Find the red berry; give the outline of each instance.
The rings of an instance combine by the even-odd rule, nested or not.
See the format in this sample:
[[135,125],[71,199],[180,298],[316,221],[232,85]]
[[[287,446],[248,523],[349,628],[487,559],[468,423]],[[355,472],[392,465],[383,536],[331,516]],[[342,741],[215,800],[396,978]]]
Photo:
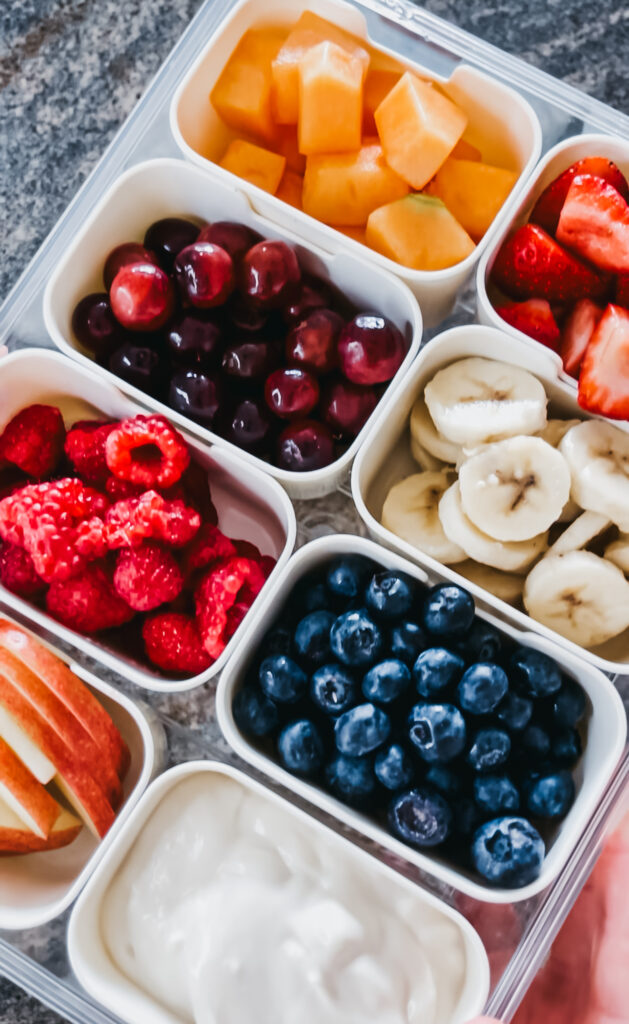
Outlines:
[[615,297],[615,303],[629,309],[629,273],[625,274],[619,275],[616,282]]
[[189,463],[190,457],[186,441],[163,417],[138,415],[133,418],[122,421],[108,434],[105,450],[108,469],[117,477],[150,488],[156,487],[167,488],[178,482]]
[[146,263],[158,265],[157,256],[140,243],[130,242],[119,245],[110,252],[105,262],[103,274],[105,289],[109,291],[114,279],[121,268],[134,263]]
[[292,301],[296,297],[301,278],[301,273],[296,254],[293,248],[281,241],[266,240],[256,244],[247,252],[242,261],[239,272],[240,289],[244,297],[255,306],[266,309],[282,307]]
[[288,363],[310,371],[316,374],[324,374],[330,372],[337,363],[337,342],[344,323],[342,318],[330,309],[317,309],[308,313],[287,335],[285,349]]
[[154,664],[165,671],[196,675],[210,667],[212,660],[203,647],[196,621],[191,616],[174,612],[164,612],[148,617],[144,622],[142,632],[147,657]]
[[192,572],[198,569],[203,568],[220,559],[233,556],[237,553],[237,546],[214,525],[204,522],[198,532],[185,552],[185,565],[188,572]]
[[371,387],[363,387],[341,379],[330,384],[323,396],[321,406],[321,411],[323,419],[332,429],[336,435],[351,438],[355,437],[360,431],[378,403],[378,395]]
[[42,592],[46,587],[46,583],[36,572],[31,556],[22,548],[5,542],[0,548],[0,583],[10,591],[22,597],[30,597]]
[[573,179],[562,208],[556,234],[557,240],[602,271],[614,273],[629,273],[629,205],[617,189],[602,179],[591,175],[579,175]]
[[370,385],[388,382],[395,374],[404,360],[408,347],[403,336],[394,324],[381,315],[373,313],[360,313],[344,327],[339,338],[338,347],[340,367],[344,375],[352,382],[361,385]]
[[39,478],[49,475],[54,472],[62,454],[65,435],[65,429],[63,419],[58,408],[48,405],[34,404],[23,409],[11,419],[0,436],[0,458],[14,465],[31,476]]
[[128,264],[119,270],[112,283],[110,291],[111,308],[117,320],[127,329],[142,332],[153,331],[163,327],[174,311],[175,305],[175,294],[171,280],[163,270],[151,263]]
[[216,525],[218,521],[218,514],[211,497],[208,469],[201,466],[198,462],[191,460],[187,469],[183,475],[181,482],[183,487],[185,503],[200,513],[203,521]]
[[496,308],[496,311],[507,323],[555,351],[556,351],[560,340],[560,331],[548,301],[544,299],[530,299],[522,302],[509,303]]
[[533,224],[526,224],[518,229],[504,242],[495,259],[491,274],[493,283],[507,295],[515,299],[544,298],[551,302],[563,303],[577,300],[583,297],[597,298],[607,290],[607,284],[596,272],[564,249],[542,229]]
[[202,641],[206,650],[215,661],[226,647],[225,632],[227,625],[229,611],[237,601],[238,594],[246,581],[249,585],[252,593],[257,594],[264,584],[265,578],[259,566],[256,562],[246,558],[234,557],[218,563],[204,576],[195,593],[196,614]]
[[590,412],[615,419],[629,420],[629,309],[609,304],[602,316],[588,344],[583,358],[579,379],[578,401],[580,406]]
[[155,491],[149,490],[140,497],[119,501],[109,509],[106,515],[106,532],[108,547],[113,550],[123,547],[135,547],[147,539],[155,539],[174,547],[181,547],[188,543],[199,529],[201,521],[199,514],[179,500],[169,501]]
[[265,385],[265,399],[269,408],[276,416],[286,419],[306,416],[315,406],[319,399],[319,387],[316,379],[310,372],[297,368],[277,369],[268,376]]
[[625,199],[629,200],[629,187],[626,180],[616,165],[605,157],[588,157],[575,163],[550,183],[538,199],[530,216],[530,221],[539,225],[552,236],[556,231],[562,209],[572,181],[578,175],[587,174],[602,178],[614,187]]
[[589,299],[585,298],[576,303],[563,327],[559,352],[562,359],[565,371],[577,379],[586,349],[603,314],[603,310]]
[[117,592],[130,607],[139,612],[147,612],[178,597],[182,590],[184,581],[182,572],[171,552],[156,542],[147,541],[135,548],[124,548],[119,552],[113,578],[114,586]]
[[64,447],[65,453],[75,472],[90,484],[102,484],[106,482],[109,476],[105,453],[105,443],[108,436],[117,424],[112,422],[94,421],[81,421],[74,424],[66,436]]
[[49,613],[63,624],[81,633],[90,634],[121,626],[130,621],[135,613],[117,593],[114,588],[109,575],[101,565],[95,564],[86,567],[83,571],[69,579],[52,583],[46,595],[46,606]]
[[179,252],[174,262],[174,274],[181,296],[194,307],[203,309],[221,305],[227,298],[234,288],[234,270],[231,256],[222,247],[206,242],[195,242]]

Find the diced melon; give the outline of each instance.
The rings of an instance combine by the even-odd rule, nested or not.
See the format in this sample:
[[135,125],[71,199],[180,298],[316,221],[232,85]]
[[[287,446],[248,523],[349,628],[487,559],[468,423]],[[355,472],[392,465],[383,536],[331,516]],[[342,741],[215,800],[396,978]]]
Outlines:
[[237,131],[269,142],[274,138],[275,128],[271,103],[272,82],[271,65],[285,38],[285,34],[276,30],[251,30],[245,33],[228,61],[210,95],[210,99],[217,113],[227,125]]
[[406,71],[400,80],[382,101],[375,113],[376,126],[388,164],[415,189],[422,189],[449,155],[466,128],[468,115],[429,83]]
[[361,60],[365,74],[369,63],[369,54],[355,37],[310,11],[306,11],[302,14],[274,59],[272,64],[273,102],[274,117],[278,124],[297,124],[299,107],[299,63],[309,49],[324,41],[333,42]]
[[366,244],[366,236],[364,227],[342,226],[336,226],[336,230],[337,230],[346,236],[362,244]]
[[302,202],[303,180],[302,176],[287,168],[284,173],[279,187],[276,193],[277,198],[281,199],[297,209],[302,209]]
[[255,145],[245,140],[238,139],[231,142],[221,161],[220,166],[266,191],[275,194],[280,184],[286,165],[286,159],[279,154]]
[[298,129],[299,151],[307,155],[317,153],[335,153],[359,149],[361,143],[363,68],[361,61],[333,42],[323,42],[309,50],[299,64],[299,114]]
[[465,139],[461,137],[452,151],[451,156],[452,158],[478,161],[482,161],[482,154],[480,150]]
[[284,156],[286,160],[286,166],[299,175],[303,176],[306,166],[306,156],[299,152],[298,145],[297,131],[295,126],[278,126],[276,139],[274,141],[274,150]]
[[399,70],[395,71],[370,67],[365,80],[363,96],[363,134],[376,134],[375,111],[384,99],[399,80],[403,72]]
[[416,270],[437,270],[449,267],[466,258],[475,248],[473,241],[446,207],[440,199],[420,194],[413,194],[377,209],[371,214],[367,222],[366,235],[367,244],[392,260]]
[[409,187],[385,162],[381,144],[376,140],[367,140],[355,153],[312,155],[308,157],[304,179],[303,208],[306,213],[328,224],[343,226],[364,226],[370,213],[375,209],[409,194]]
[[475,161],[450,157],[444,163],[429,186],[430,195],[440,198],[454,216],[473,239],[477,241],[481,238],[491,224],[515,184],[518,176],[516,172]]

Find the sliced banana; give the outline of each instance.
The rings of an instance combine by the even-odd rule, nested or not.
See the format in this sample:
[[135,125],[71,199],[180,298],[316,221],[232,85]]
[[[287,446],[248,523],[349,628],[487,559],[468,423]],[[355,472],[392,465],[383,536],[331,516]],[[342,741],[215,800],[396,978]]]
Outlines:
[[391,488],[385,500],[382,512],[382,525],[408,543],[444,564],[451,564],[464,560],[467,554],[456,544],[450,541],[444,532],[439,516],[439,501],[452,482],[452,474],[445,472],[423,472],[406,478]]
[[599,513],[590,511],[584,511],[572,522],[549,549],[545,556],[546,558],[557,555],[561,555],[584,548],[588,543],[610,526],[610,520]]
[[555,630],[567,639],[586,647],[594,647],[623,632],[629,625],[629,583],[617,567],[605,559],[587,551],[573,551],[566,554],[542,559],[532,570],[526,578],[523,595],[524,605],[531,616],[546,626]]
[[548,443],[554,447],[558,447],[562,439],[569,430],[581,422],[579,419],[549,419],[546,425],[537,435]]
[[423,397],[420,396],[416,401],[411,412],[410,423],[411,437],[434,457],[444,463],[456,464],[459,459],[461,452],[460,446],[453,443],[439,433],[432,420]]
[[626,574],[629,575],[629,534],[621,533],[619,537],[605,548],[604,557],[608,559]]
[[570,494],[570,472],[563,456],[554,448],[539,437],[518,436],[491,444],[465,462],[459,471],[461,501],[464,512],[474,525],[493,538],[502,541],[522,541],[529,540],[549,529],[561,514]]
[[454,543],[460,546],[469,557],[480,563],[508,572],[524,572],[547,547],[547,532],[529,540],[518,542],[504,542],[494,539],[479,529],[466,515],[463,509],[458,481],[455,481],[445,492],[439,503],[439,516],[446,536]]
[[527,371],[504,363],[479,357],[470,357],[456,362],[438,372],[425,388],[425,399],[428,410],[438,431],[449,440],[457,444],[470,446],[521,434],[533,434],[545,427],[547,398],[543,385]]
[[468,559],[464,562],[457,564],[456,571],[470,581],[487,590],[496,597],[510,604],[516,604],[521,597],[524,583],[524,576],[516,574],[504,572]]
[[598,512],[609,518],[625,532],[629,532],[629,434],[602,420],[589,420],[580,423],[569,430],[561,441],[559,449],[567,461],[572,477],[571,497],[584,509]]
[[581,514],[582,510],[578,504],[570,498],[566,504],[557,520],[558,523],[571,523]]
[[423,470],[430,471],[440,471],[446,468],[444,463],[432,455],[411,435],[410,442],[411,453],[414,459]]

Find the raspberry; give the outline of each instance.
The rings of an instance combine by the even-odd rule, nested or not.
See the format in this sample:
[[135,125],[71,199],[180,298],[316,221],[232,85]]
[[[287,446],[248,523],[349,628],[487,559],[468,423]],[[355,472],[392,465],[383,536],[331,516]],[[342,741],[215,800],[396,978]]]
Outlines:
[[117,592],[130,607],[139,612],[149,611],[166,602],[174,600],[180,593],[183,587],[183,576],[172,553],[157,543],[148,540],[136,548],[122,548],[118,557],[113,579],[114,586]]
[[227,611],[227,620],[224,634],[225,640],[229,640],[235,633],[243,621],[251,606],[250,602],[246,600],[239,600]]
[[200,528],[200,515],[180,501],[168,501],[156,492],[151,490],[144,493],[141,497],[119,501],[108,510],[106,517],[107,540],[110,550],[125,547],[135,547],[147,539],[159,540],[173,547],[183,546],[189,542]]
[[54,472],[62,454],[65,435],[64,423],[59,409],[53,406],[34,404],[22,410],[8,423],[0,437],[0,458],[18,467],[31,476],[38,478],[47,476]]
[[199,512],[204,522],[208,522],[212,525],[218,525],[218,514],[211,497],[210,487],[207,468],[203,468],[198,462],[192,460],[182,477],[181,482],[184,489],[184,501]]
[[253,543],[246,540],[234,539],[233,541],[236,551],[239,556],[251,559],[260,563],[262,555],[259,549]]
[[23,548],[10,544],[4,544],[0,549],[0,583],[13,593],[23,597],[30,597],[42,592],[47,585],[36,572],[31,556]]
[[238,552],[232,541],[223,534],[216,526],[204,522],[186,551],[185,562],[186,571],[190,572],[206,567],[211,563],[220,559],[233,556]]
[[46,596],[46,606],[49,613],[63,624],[81,633],[90,634],[121,626],[130,621],[135,613],[117,593],[106,570],[101,565],[91,564],[71,579],[52,582]]
[[147,488],[167,488],[178,482],[189,463],[190,455],[185,440],[162,416],[138,416],[120,422],[106,439],[106,458],[109,469],[116,476],[134,483],[142,484]]
[[206,650],[215,661],[226,647],[226,630],[228,623],[228,612],[235,605],[243,584],[248,583],[253,600],[264,584],[264,577],[257,563],[247,558],[233,557],[218,563],[204,576],[195,593],[195,602],[197,618],[203,644]]
[[105,491],[112,502],[138,497],[145,493],[146,488],[142,485],[123,480],[110,474],[105,481]]
[[263,555],[261,559],[259,564],[266,581],[277,564],[277,560],[271,556],[267,555]]
[[203,647],[196,622],[191,616],[173,612],[164,612],[149,617],[145,620],[142,631],[147,656],[151,662],[167,672],[183,672],[196,675],[209,667],[213,661]]
[[65,453],[75,472],[90,484],[103,485],[109,476],[105,453],[105,445],[106,439],[116,425],[112,422],[94,421],[82,421],[75,424],[66,435],[64,447]]

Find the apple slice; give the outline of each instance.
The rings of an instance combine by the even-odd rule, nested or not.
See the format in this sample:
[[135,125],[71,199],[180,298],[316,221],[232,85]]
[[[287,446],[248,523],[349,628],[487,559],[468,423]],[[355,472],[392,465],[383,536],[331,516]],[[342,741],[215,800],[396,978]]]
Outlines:
[[15,754],[11,748],[4,740],[0,739],[0,797],[12,810],[28,829],[43,839],[47,838],[59,813],[59,806],[53,798]]
[[123,738],[108,714],[85,684],[57,657],[30,634],[16,625],[0,617],[0,645],[19,659],[48,686],[84,726],[98,746],[101,756],[109,760],[120,779],[124,778],[130,762],[129,750]]
[[48,783],[55,777],[55,766],[40,750],[30,737],[21,727],[13,715],[9,714],[0,703],[0,736],[9,746],[38,781],[44,785]]
[[26,853],[51,850],[66,846],[74,840],[80,832],[82,827],[81,821],[67,809],[57,806],[57,813],[48,837],[43,839],[25,827],[23,822],[14,812],[6,802],[0,799],[0,853],[26,854]]

